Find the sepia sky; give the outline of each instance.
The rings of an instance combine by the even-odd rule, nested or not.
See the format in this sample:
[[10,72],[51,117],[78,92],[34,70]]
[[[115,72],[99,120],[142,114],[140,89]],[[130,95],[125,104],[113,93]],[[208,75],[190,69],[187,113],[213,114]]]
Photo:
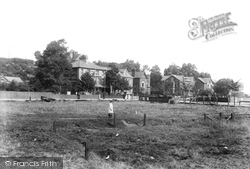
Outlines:
[[[124,62],[127,58],[138,62],[142,65],[149,65],[150,67],[157,65],[161,68],[161,72],[171,64],[174,63],[181,67],[183,63],[190,63],[195,64],[199,72],[203,71],[211,74],[213,80],[218,80],[222,78],[231,78],[236,81],[240,80],[244,86],[244,92],[250,94],[250,84],[249,71],[250,73],[249,54],[250,24],[249,20],[250,12],[247,0],[235,1],[237,0],[222,0],[218,1],[214,0],[207,1],[197,0],[192,0],[188,1],[184,0],[169,1],[163,0],[128,0],[124,1],[114,0],[90,0],[92,1],[74,0],[0,0],[0,57],[12,57],[25,58],[35,60],[34,52],[38,50],[42,52],[46,47],[47,44],[54,40],[65,39],[68,47],[88,56],[90,61]],[[190,19],[200,17],[207,19],[230,11],[230,20],[238,25],[234,27],[234,33],[219,37],[214,40],[206,42],[204,37],[196,40],[189,39],[188,34],[190,28],[188,24]]]

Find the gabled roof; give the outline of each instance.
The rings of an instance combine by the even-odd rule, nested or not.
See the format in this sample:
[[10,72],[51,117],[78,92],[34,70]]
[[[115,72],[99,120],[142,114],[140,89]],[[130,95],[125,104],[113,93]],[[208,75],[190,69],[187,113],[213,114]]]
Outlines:
[[126,69],[119,69],[120,72],[123,73],[128,70]]
[[128,78],[133,78],[129,73],[127,70],[128,69],[119,69],[119,73],[121,77]]
[[212,78],[203,78],[199,77],[198,79],[205,84],[209,83],[210,80],[213,84],[214,82],[210,79]]
[[142,71],[138,72],[135,72],[135,76],[134,77],[132,76],[132,72],[129,72],[129,74],[134,78],[146,78],[147,80],[147,74],[146,76],[145,72],[140,72]]
[[4,76],[4,77],[8,82],[12,82],[13,81],[19,83],[23,83],[22,79],[19,77],[18,77]]
[[170,77],[171,76],[163,76],[161,80],[162,81],[164,81]]
[[173,76],[174,77],[180,81],[184,81],[183,80],[184,77],[181,75],[173,75],[173,74],[169,76],[163,76],[162,80],[160,81],[164,81],[168,79],[168,78]]
[[184,77],[185,81],[192,82],[194,81],[194,77]]
[[91,69],[104,70],[108,70],[110,69],[106,67],[102,67],[90,62],[86,62],[82,60],[78,60],[72,63],[72,65],[73,68],[82,68]]

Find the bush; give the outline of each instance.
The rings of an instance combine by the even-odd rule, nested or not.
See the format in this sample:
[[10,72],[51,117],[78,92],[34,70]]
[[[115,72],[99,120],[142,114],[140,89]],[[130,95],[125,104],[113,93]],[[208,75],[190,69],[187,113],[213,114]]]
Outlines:
[[0,89],[1,91],[5,91],[8,85],[7,83],[0,83]]
[[171,99],[169,101],[170,104],[175,104],[175,100]]
[[9,83],[6,88],[7,91],[19,91],[19,85],[15,82],[13,81]]

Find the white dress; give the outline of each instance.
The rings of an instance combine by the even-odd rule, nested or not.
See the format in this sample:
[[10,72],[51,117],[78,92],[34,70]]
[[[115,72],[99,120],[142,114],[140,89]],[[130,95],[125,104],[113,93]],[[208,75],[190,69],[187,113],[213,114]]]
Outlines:
[[112,113],[113,113],[113,104],[111,103],[109,103],[109,111],[107,112]]

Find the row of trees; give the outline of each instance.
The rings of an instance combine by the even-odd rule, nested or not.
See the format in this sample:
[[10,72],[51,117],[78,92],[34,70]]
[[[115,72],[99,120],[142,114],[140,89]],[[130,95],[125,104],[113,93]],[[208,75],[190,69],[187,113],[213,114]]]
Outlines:
[[194,77],[196,80],[198,77],[207,78],[211,78],[211,75],[209,73],[203,72],[198,72],[196,67],[195,64],[188,63],[184,63],[182,66],[182,67],[177,66],[176,64],[172,64],[167,68],[164,70],[164,76],[170,75],[173,74],[178,75],[182,75],[188,77]]

